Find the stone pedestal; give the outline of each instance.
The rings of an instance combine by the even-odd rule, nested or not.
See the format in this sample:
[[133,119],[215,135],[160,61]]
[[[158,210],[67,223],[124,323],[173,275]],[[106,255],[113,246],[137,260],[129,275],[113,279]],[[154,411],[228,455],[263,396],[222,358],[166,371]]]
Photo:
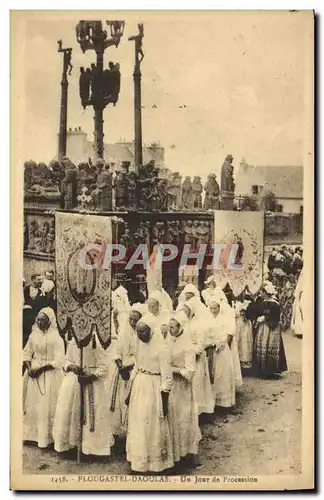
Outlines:
[[233,210],[234,206],[234,197],[235,197],[234,193],[222,192],[220,198],[220,210]]

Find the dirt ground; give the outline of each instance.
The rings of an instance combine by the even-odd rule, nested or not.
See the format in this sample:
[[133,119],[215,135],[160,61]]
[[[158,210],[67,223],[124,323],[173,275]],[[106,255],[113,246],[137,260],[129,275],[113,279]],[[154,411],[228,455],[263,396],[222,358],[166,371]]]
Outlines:
[[[275,474],[286,475],[299,474],[301,470],[301,350],[303,342],[287,331],[284,335],[284,341],[289,371],[276,380],[261,380],[248,377],[244,378],[244,384],[237,396],[237,404],[233,414],[217,414],[200,423],[203,436],[200,446],[199,458],[200,466],[191,473],[223,475],[262,475]],[[23,445],[23,461],[24,473],[43,474],[130,474],[130,468],[125,458],[122,442],[114,446],[112,457],[78,464],[74,458],[62,459],[54,450],[42,450],[33,445]],[[190,474],[188,469],[185,474]]]

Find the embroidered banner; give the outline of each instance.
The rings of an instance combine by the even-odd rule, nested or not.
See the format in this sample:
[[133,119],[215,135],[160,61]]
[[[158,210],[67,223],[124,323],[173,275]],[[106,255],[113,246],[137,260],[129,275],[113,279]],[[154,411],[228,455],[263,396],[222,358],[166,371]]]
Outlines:
[[[247,285],[253,294],[257,292],[262,284],[264,232],[264,212],[214,211],[214,224],[215,244],[224,244],[227,246],[220,252],[219,269],[214,270],[217,286],[224,288],[227,282],[231,287],[236,298]],[[242,265],[242,268],[232,269],[227,268],[231,260],[234,265]],[[233,253],[233,244],[237,244],[237,251]]]
[[[57,308],[57,317],[59,326],[63,331],[72,326],[72,332],[78,343],[86,344],[90,341],[93,330],[96,329],[99,340],[104,348],[109,347],[111,336],[111,267],[104,270],[101,266],[105,252],[106,245],[112,243],[112,223],[111,218],[102,216],[65,213],[56,212],[55,216],[56,236],[56,248],[55,252],[56,262]],[[98,250],[91,250],[85,255],[80,253],[83,248],[90,244],[99,245]],[[87,266],[82,265],[82,260]]]

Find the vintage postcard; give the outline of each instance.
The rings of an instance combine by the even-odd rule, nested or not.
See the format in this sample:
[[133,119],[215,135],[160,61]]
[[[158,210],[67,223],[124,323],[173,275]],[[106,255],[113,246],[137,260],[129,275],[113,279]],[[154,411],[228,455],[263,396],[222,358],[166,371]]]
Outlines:
[[314,13],[310,11],[11,11],[11,228],[12,232],[11,375],[11,489],[18,490],[301,490],[314,489],[314,292],[313,288],[314,198]]

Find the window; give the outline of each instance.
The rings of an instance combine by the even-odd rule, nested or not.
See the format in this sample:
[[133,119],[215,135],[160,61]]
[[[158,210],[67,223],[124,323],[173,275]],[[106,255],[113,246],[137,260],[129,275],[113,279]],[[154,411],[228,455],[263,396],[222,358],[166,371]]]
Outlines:
[[303,215],[303,206],[300,206],[300,215]]
[[277,204],[276,207],[276,212],[278,212],[282,213],[283,211],[283,206],[279,204]]
[[252,185],[252,195],[258,195],[259,191],[259,186],[257,185]]

